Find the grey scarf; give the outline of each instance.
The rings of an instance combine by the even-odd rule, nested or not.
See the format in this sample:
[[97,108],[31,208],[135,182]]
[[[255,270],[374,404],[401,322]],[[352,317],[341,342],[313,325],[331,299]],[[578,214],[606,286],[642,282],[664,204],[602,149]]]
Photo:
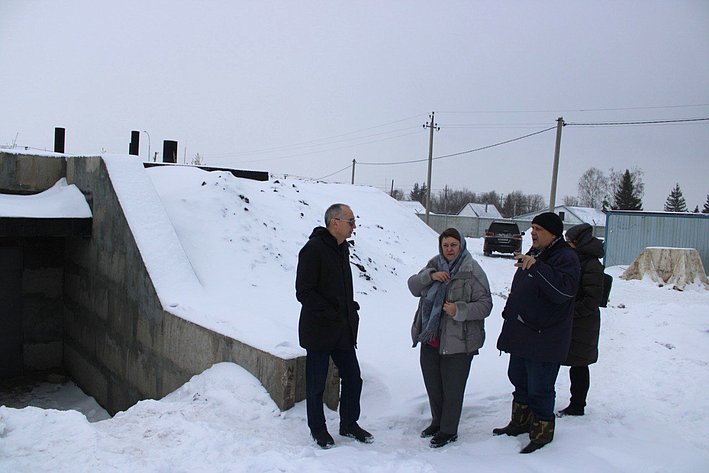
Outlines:
[[436,264],[436,271],[442,271],[446,272],[450,275],[450,279],[444,283],[435,280],[428,290],[422,302],[422,329],[417,340],[423,343],[428,343],[436,339],[439,335],[443,304],[444,304],[448,286],[454,276],[457,272],[464,255],[469,253],[465,246],[464,238],[461,242],[461,250],[455,259],[449,264],[441,254],[437,255]]

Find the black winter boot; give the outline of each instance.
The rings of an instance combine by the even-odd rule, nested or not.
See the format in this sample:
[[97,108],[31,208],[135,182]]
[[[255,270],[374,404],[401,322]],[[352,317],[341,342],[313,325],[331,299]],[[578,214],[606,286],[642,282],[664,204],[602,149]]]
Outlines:
[[435,425],[431,424],[425,429],[420,434],[421,438],[426,438],[431,437],[438,433],[440,430],[440,426]]
[[528,445],[519,452],[525,454],[533,452],[541,448],[553,440],[555,424],[553,417],[551,420],[547,421],[535,419],[533,421],[529,435],[530,441]]
[[501,435],[516,436],[521,434],[530,432],[530,430],[532,423],[532,414],[528,405],[524,405],[513,401],[511,419],[507,426],[493,429],[493,435]]
[[458,437],[457,434],[449,434],[441,432],[437,432],[431,439],[429,444],[431,448],[439,448],[443,446],[456,441]]
[[571,404],[557,413],[557,417],[572,416],[583,416],[585,413],[584,407],[576,405],[572,403]]

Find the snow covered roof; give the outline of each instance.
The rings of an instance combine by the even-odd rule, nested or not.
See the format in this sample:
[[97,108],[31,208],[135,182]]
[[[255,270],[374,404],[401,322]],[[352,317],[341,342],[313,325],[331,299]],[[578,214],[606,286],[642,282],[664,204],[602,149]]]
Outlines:
[[84,196],[74,184],[69,185],[65,178],[61,178],[54,186],[38,194],[26,195],[16,195],[0,194],[0,217],[25,218],[92,218],[91,210]]
[[494,204],[476,203],[467,203],[461,210],[457,215],[466,216],[470,216],[482,218],[503,218],[501,214],[498,210]]
[[572,206],[559,206],[563,208],[581,221],[578,223],[588,223],[594,226],[605,226],[606,216],[601,209]]
[[[587,223],[595,227],[604,227],[606,223],[606,214],[600,209],[562,205],[554,207],[554,213],[560,214],[560,212],[564,212],[564,224],[574,224]],[[526,221],[532,221],[535,216],[548,210],[544,209],[513,217],[515,220]]]

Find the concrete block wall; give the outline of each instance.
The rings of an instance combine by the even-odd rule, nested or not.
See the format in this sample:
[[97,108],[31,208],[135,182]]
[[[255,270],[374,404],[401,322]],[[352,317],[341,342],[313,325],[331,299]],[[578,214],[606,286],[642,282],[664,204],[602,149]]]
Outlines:
[[[22,326],[23,338],[22,345],[23,365],[26,370],[45,370],[62,366],[62,319],[57,315],[62,313],[63,297],[63,268],[64,240],[60,238],[27,238],[4,242],[20,248],[22,253],[22,302],[23,322]],[[65,174],[65,161],[60,157],[53,157],[8,153],[0,153],[0,192],[14,194],[31,194],[43,191],[54,185]]]
[[[9,171],[0,175],[0,190],[21,193],[39,192],[50,187],[62,176],[81,190],[93,210],[92,238],[73,238],[64,240],[63,275],[56,268],[52,281],[61,283],[61,314],[63,366],[82,389],[91,395],[112,414],[127,409],[141,399],[163,397],[215,363],[226,361],[237,363],[258,378],[281,410],[286,410],[305,397],[305,358],[282,359],[178,317],[163,309],[117,197],[102,159],[98,157],[76,157],[58,158],[0,153],[0,169]],[[326,404],[334,409],[338,404],[339,382],[333,369],[326,393]],[[49,282],[39,274],[33,274],[38,286]],[[44,288],[56,292],[58,288],[49,284]]]
[[63,331],[62,320],[58,315],[62,313],[63,301],[63,265],[64,241],[60,238],[44,238],[40,240],[26,240],[22,242],[23,258],[22,293],[23,307],[22,311],[23,325],[23,352],[24,366],[26,370],[45,370],[62,367],[62,335]]
[[0,153],[0,190],[7,193],[30,194],[43,191],[54,185],[60,178],[65,176],[66,161],[61,157],[40,156],[29,154]]

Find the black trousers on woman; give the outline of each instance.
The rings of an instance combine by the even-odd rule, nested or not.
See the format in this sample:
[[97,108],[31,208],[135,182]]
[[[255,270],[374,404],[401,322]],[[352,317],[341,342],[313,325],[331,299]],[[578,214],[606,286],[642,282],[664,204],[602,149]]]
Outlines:
[[432,425],[440,427],[440,432],[447,434],[457,434],[462,408],[465,389],[474,353],[466,354],[440,355],[438,349],[424,343],[421,348],[420,357],[420,364],[432,414]]
[[588,366],[573,366],[569,368],[570,386],[570,392],[571,396],[570,401],[570,405],[583,409],[586,405],[586,400],[590,385],[590,374]]

